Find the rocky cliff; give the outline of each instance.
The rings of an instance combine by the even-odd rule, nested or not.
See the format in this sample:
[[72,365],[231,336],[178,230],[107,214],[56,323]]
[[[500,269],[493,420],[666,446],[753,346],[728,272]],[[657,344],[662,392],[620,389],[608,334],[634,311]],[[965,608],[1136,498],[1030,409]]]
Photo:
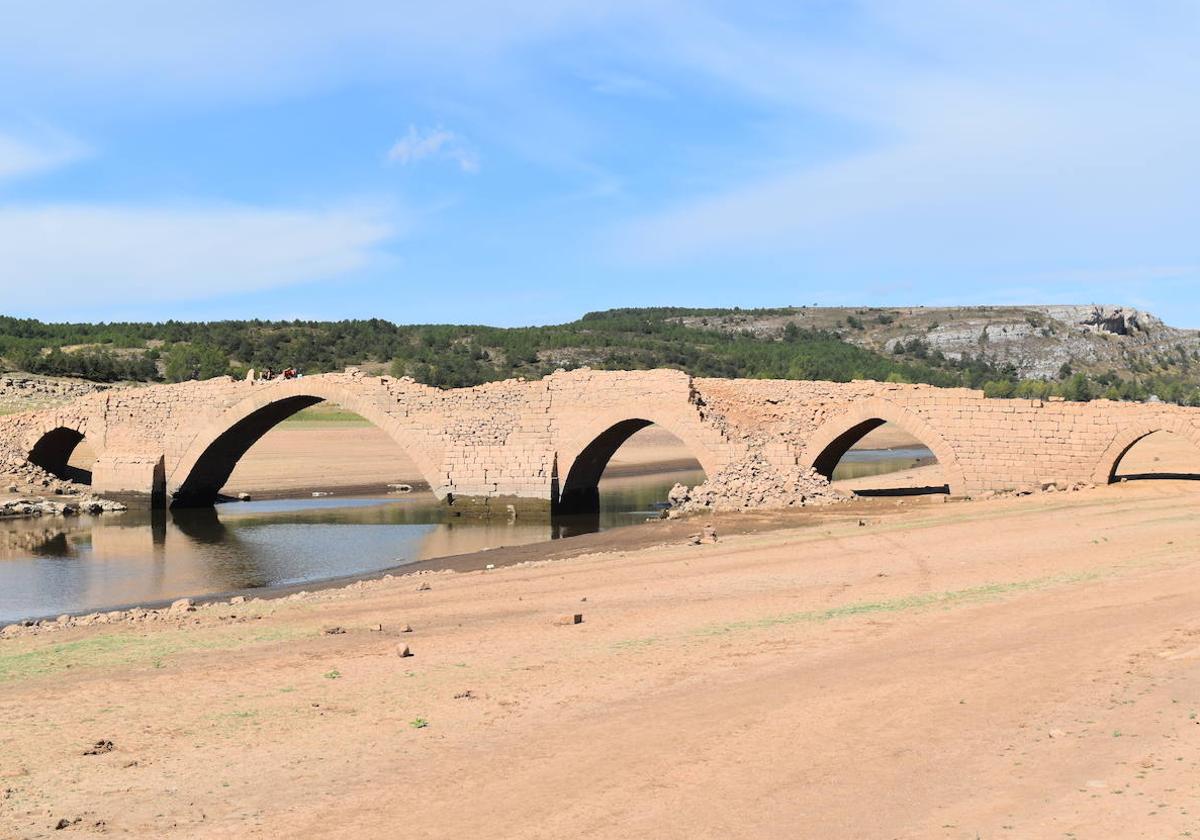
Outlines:
[[684,316],[677,319],[681,324],[733,332],[749,332],[761,336],[782,334],[791,323],[800,328],[832,330],[846,341],[877,352],[893,354],[911,347],[918,352],[939,352],[951,359],[984,356],[998,365],[1011,364],[1022,378],[1057,378],[1065,365],[1074,370],[1096,373],[1113,372],[1125,376],[1200,367],[1200,331],[1170,327],[1154,315],[1127,307],[1098,305],[1033,305],[1014,307],[962,307],[840,308],[804,307],[763,315],[750,312],[733,312],[716,316]]

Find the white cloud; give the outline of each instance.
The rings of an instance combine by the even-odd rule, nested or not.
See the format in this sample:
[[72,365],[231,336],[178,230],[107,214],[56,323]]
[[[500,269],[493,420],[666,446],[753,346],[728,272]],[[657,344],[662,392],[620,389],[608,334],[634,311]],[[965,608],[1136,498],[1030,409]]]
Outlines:
[[75,161],[89,153],[84,145],[73,139],[55,132],[42,131],[36,139],[20,138],[12,134],[0,133],[0,181],[17,177],[33,175],[55,169]]
[[955,0],[866,2],[850,40],[777,33],[698,16],[689,21],[689,36],[663,43],[669,61],[682,63],[767,108],[782,137],[803,133],[805,127],[849,126],[855,139],[820,157],[791,156],[765,136],[753,175],[735,166],[718,175],[724,184],[669,201],[620,225],[609,245],[635,262],[689,262],[717,255],[777,253],[872,271],[903,265],[932,271],[988,266],[993,273],[1024,259],[1027,266],[1060,267],[1082,254],[1098,265],[1138,264],[1150,260],[1191,262],[1198,255],[1186,221],[1200,213],[1200,113],[1193,105],[1200,82],[1200,55],[1189,45],[1200,33],[1193,5],[1165,0],[1151,16],[1115,4],[1065,0],[1051,11],[1039,3],[960,3]]
[[407,134],[390,148],[387,157],[390,162],[406,165],[432,158],[450,160],[456,163],[462,172],[473,174],[479,172],[479,162],[477,154],[455,133],[440,127],[420,129],[410,125]]
[[33,207],[0,207],[0,264],[3,268],[5,305],[15,310],[44,308],[48,299],[75,307],[103,304],[110,309],[147,302],[196,300],[279,288],[302,282],[334,278],[368,266],[382,244],[398,233],[397,224],[381,211],[367,209],[301,211],[239,206],[203,207],[134,207],[75,204],[56,204]]

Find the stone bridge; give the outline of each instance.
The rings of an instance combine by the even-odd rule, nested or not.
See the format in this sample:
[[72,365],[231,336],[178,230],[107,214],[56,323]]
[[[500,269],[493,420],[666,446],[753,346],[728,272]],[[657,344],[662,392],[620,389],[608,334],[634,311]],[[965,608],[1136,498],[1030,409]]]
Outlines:
[[[55,410],[0,418],[0,446],[62,476],[75,445],[86,438],[97,456],[91,474],[95,493],[154,504],[211,505],[241,456],[271,427],[303,408],[326,400],[339,404],[379,426],[411,457],[436,495],[455,506],[485,513],[511,504],[571,512],[595,509],[599,477],[616,449],[637,430],[654,423],[677,435],[704,468],[710,488],[744,486],[728,496],[730,507],[794,505],[819,495],[840,457],[869,430],[889,421],[924,443],[936,454],[952,496],[1052,483],[1108,483],[1122,455],[1141,438],[1160,429],[1176,432],[1200,445],[1200,410],[1165,405],[986,399],[979,391],[863,381],[849,383],[694,378],[677,371],[602,372],[585,369],[556,373],[537,381],[511,380],[445,392],[404,378],[375,377],[349,371],[268,382],[227,378],[93,393]],[[755,486],[746,493],[747,476]]]

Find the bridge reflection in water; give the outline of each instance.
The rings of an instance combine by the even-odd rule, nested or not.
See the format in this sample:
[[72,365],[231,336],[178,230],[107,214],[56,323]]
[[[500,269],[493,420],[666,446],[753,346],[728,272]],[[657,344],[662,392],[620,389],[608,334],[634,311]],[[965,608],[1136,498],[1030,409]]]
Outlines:
[[600,512],[587,516],[535,521],[457,518],[431,495],[349,498],[298,499],[234,503],[207,508],[143,511],[99,517],[10,520],[0,523],[0,622],[72,612],[98,611],[136,604],[260,588],[281,587],[373,573],[403,564],[504,546],[527,544],[641,522],[657,514],[674,482],[696,483],[703,479],[699,474],[682,472],[646,477],[607,480]]

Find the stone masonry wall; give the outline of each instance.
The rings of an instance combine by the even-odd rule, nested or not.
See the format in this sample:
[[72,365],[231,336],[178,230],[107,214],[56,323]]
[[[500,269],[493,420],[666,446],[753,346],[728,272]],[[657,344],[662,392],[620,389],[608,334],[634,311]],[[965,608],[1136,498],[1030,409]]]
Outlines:
[[985,399],[979,391],[898,384],[698,379],[670,370],[619,372],[580,370],[557,373],[537,381],[512,380],[445,392],[404,379],[366,376],[350,368],[347,372],[268,382],[221,379],[93,393],[51,410],[0,417],[0,464],[25,458],[43,434],[62,425],[84,434],[97,454],[92,483],[97,492],[121,495],[176,491],[199,467],[226,430],[281,401],[318,398],[336,402],[378,424],[412,456],[439,497],[549,502],[589,443],[615,424],[637,417],[661,425],[685,442],[709,476],[708,496],[734,507],[779,506],[829,498],[822,478],[811,471],[819,455],[846,430],[874,417],[897,424],[929,446],[944,466],[953,493],[966,495],[1038,484],[1106,481],[1120,454],[1141,436],[1165,428],[1200,443],[1200,410],[1161,405]]

